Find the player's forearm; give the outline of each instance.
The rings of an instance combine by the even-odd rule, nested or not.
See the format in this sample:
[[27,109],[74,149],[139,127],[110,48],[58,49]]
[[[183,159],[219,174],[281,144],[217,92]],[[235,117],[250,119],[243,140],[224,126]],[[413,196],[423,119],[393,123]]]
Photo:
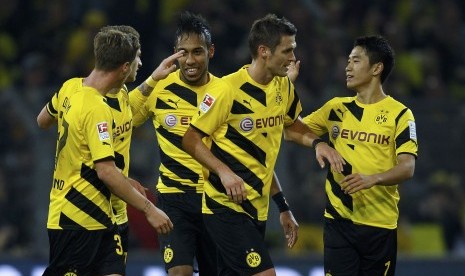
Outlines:
[[275,172],[273,172],[273,176],[270,191],[270,195],[272,196],[282,191],[282,189],[278,178]]
[[396,185],[401,183],[413,177],[415,168],[415,157],[405,154],[405,156],[399,158],[400,160],[398,164],[391,169],[385,172],[373,175],[376,180],[376,185],[381,185],[385,186]]
[[153,92],[154,88],[158,82],[158,80],[156,80],[152,77],[154,76],[149,76],[147,79],[138,86],[138,90],[140,91],[143,96],[147,97]]
[[139,210],[145,212],[151,202],[133,187],[129,181],[115,166],[109,163],[107,164],[101,164],[97,165],[97,171],[99,179],[103,181],[113,194],[117,196],[130,205]]
[[226,165],[213,155],[203,142],[202,139],[203,137],[201,133],[194,128],[190,127],[186,132],[183,138],[182,143],[183,149],[188,153],[201,164],[209,170],[219,175],[224,171],[229,169]]
[[319,139],[319,136],[314,133],[307,125],[303,124],[300,118],[299,118],[291,125],[284,128],[284,139],[287,141],[291,141],[304,146],[308,147],[312,147],[312,144],[314,140]]

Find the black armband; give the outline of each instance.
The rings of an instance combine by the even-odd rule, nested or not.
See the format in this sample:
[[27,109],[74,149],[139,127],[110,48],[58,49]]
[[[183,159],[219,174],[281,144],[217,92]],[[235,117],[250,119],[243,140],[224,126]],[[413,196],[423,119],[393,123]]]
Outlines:
[[318,139],[314,139],[314,141],[312,143],[312,148],[315,149],[316,145],[322,142],[324,142],[324,140],[320,138],[316,138]]
[[285,212],[290,210],[289,206],[284,196],[282,191],[281,191],[272,196],[273,201],[276,203],[276,204],[280,213]]

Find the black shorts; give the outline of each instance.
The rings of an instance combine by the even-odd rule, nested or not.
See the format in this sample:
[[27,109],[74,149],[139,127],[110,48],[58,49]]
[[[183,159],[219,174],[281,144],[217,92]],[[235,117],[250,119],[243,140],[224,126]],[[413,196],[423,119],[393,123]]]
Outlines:
[[357,225],[345,220],[338,220],[325,218],[324,229],[324,269],[326,275],[358,275],[362,276],[383,275],[395,275],[397,251],[397,230],[388,229],[362,225]]
[[266,245],[264,240],[266,227],[266,222],[258,221],[251,219],[248,215],[229,210],[216,214],[204,214],[204,220],[206,227],[218,249],[218,275],[251,275],[259,273],[274,267]]
[[129,226],[127,221],[126,223],[120,224],[117,225],[119,234],[120,234],[121,240],[121,245],[123,249],[124,255],[124,261],[126,265],[128,252],[129,242]]
[[199,271],[199,275],[217,275],[217,257],[216,246],[212,241],[205,228],[201,211],[202,194],[194,193],[157,193],[157,206],[167,214],[174,225],[173,231],[166,235],[159,235],[160,247],[161,253],[165,263],[165,269],[167,270],[173,267],[184,265],[188,265],[194,267],[194,258],[196,259]]
[[121,239],[117,231],[116,224],[111,229],[101,230],[55,230],[49,229],[48,232],[50,247],[50,257],[49,264],[43,275],[47,276],[64,275],[89,276],[98,275],[118,274],[125,275],[123,251],[120,243]]

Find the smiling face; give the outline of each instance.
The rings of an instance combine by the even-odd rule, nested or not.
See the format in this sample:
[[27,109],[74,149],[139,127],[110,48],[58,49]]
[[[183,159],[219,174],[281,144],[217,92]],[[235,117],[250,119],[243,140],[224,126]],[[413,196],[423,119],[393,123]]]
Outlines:
[[203,36],[193,33],[185,34],[178,38],[175,50],[176,52],[181,50],[185,51],[184,55],[178,59],[180,71],[181,80],[189,85],[198,86],[205,85],[208,81],[208,69],[209,59],[213,57],[214,51],[214,47],[212,46],[208,47],[203,37]]
[[273,76],[279,76],[283,77],[287,76],[288,67],[295,58],[294,51],[296,47],[295,35],[290,36],[282,36],[280,43],[276,47],[273,53],[268,57],[267,62],[267,68]]
[[351,52],[348,59],[348,63],[345,70],[346,72],[346,85],[349,89],[357,91],[364,87],[368,86],[372,80],[374,76],[375,65],[370,65],[369,58],[366,53],[365,49],[359,46],[355,46]]

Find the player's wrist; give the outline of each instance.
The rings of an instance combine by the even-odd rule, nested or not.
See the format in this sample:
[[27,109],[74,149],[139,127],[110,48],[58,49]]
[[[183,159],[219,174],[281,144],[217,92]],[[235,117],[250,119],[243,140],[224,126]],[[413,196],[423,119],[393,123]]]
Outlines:
[[158,81],[156,80],[151,76],[149,76],[145,81],[147,85],[153,88],[155,87]]
[[320,138],[317,138],[313,140],[312,144],[312,148],[315,149],[316,149],[316,146],[321,143],[324,143],[324,140]]
[[286,200],[282,191],[279,192],[272,196],[272,198],[278,208],[279,212],[282,213],[288,211],[290,211],[290,208]]

